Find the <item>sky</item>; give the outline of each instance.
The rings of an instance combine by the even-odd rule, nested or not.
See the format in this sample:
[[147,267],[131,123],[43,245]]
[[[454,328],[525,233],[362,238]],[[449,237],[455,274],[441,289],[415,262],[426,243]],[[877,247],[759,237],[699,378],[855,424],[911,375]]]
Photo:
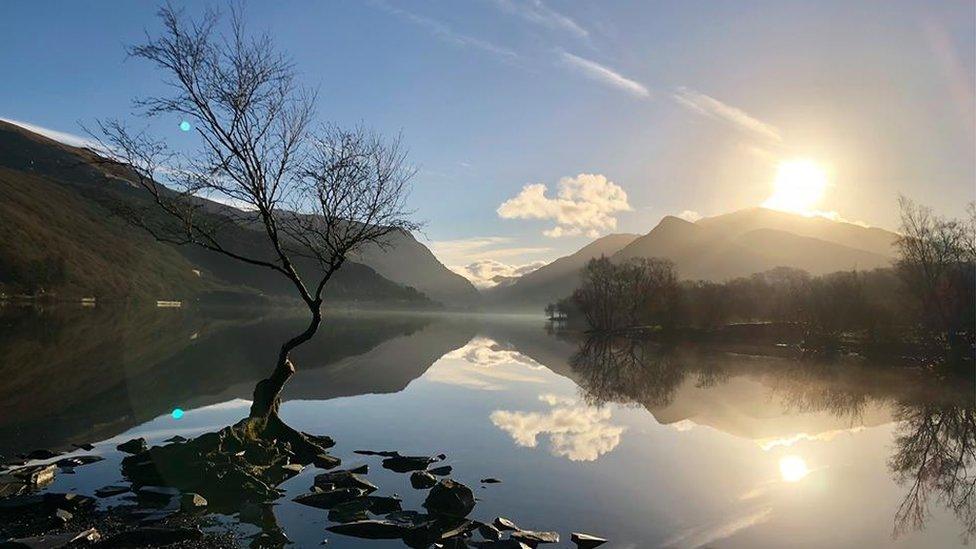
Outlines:
[[[953,217],[963,216],[966,203],[976,199],[976,109],[974,103],[976,12],[973,2],[738,1],[734,2],[596,2],[489,0],[412,2],[339,0],[331,2],[277,1],[245,4],[250,28],[268,31],[297,64],[303,82],[318,89],[318,117],[345,125],[364,124],[388,135],[400,132],[418,169],[409,203],[425,226],[417,236],[447,265],[482,283],[492,276],[517,274],[576,250],[598,236],[618,232],[646,233],[666,214],[691,220],[754,206],[784,204],[774,192],[784,166],[814,166],[826,185],[805,207],[811,213],[896,230],[899,193]],[[141,60],[127,59],[123,48],[159,31],[155,2],[92,2],[8,0],[0,4],[0,117],[75,136],[98,118],[134,119],[132,99],[164,91],[160,74]],[[176,120],[156,120],[152,130],[172,140],[188,139]],[[207,2],[187,2],[187,13],[199,13]],[[226,2],[212,4],[226,12]]]

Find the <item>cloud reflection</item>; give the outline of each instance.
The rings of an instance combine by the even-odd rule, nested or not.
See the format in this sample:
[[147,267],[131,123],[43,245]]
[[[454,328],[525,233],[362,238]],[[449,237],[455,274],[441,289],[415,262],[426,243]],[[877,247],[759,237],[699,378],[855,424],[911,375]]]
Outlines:
[[548,394],[543,394],[538,398],[553,409],[545,413],[496,410],[490,416],[492,423],[510,435],[518,446],[536,448],[540,435],[548,435],[552,454],[565,457],[573,461],[593,461],[614,449],[619,443],[625,427],[611,424],[611,411],[607,408],[598,408],[586,405],[572,398]]

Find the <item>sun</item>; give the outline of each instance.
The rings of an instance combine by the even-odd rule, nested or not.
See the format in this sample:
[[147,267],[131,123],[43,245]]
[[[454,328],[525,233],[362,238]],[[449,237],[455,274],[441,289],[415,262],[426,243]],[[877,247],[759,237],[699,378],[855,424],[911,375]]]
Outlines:
[[813,161],[802,159],[781,162],[778,167],[773,187],[773,192],[763,204],[763,207],[806,215],[813,215],[816,211],[816,207],[823,198],[828,182],[825,170]]
[[782,458],[779,463],[780,474],[783,480],[787,482],[797,482],[805,477],[810,472],[805,461],[801,457],[794,455],[789,455]]

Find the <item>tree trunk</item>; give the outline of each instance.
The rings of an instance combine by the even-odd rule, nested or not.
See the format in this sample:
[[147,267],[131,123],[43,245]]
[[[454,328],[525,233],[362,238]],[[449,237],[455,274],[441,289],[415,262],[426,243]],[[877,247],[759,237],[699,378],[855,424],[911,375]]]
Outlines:
[[251,419],[261,420],[265,422],[272,417],[276,418],[280,407],[280,396],[285,383],[289,380],[296,370],[290,359],[290,352],[295,348],[311,339],[317,331],[322,321],[321,308],[321,301],[317,299],[310,307],[312,317],[308,326],[305,330],[282,345],[275,368],[270,376],[256,384],[253,394],[253,399],[249,415]]

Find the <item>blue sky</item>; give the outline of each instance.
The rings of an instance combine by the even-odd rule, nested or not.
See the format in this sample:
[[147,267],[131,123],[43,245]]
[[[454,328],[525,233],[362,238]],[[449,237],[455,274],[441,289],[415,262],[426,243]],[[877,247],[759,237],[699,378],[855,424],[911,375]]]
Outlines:
[[[421,238],[450,266],[485,260],[484,271],[493,273],[570,253],[600,233],[649,231],[665,214],[713,215],[760,204],[769,197],[779,162],[805,157],[824,167],[831,183],[816,210],[877,226],[896,228],[896,196],[903,193],[955,217],[976,194],[974,123],[974,11],[973,2],[579,2],[492,0],[457,2],[376,2],[250,2],[246,10],[251,27],[268,30],[294,59],[306,83],[318,87],[320,117],[346,124],[364,123],[383,132],[401,132],[419,169],[411,202],[427,225]],[[46,2],[10,0],[0,4],[0,117],[79,134],[79,122],[129,115],[132,98],[162,90],[158,74],[142,62],[125,59],[123,47],[158,29],[154,2]],[[156,130],[175,139],[183,139],[176,121],[161,121]],[[192,14],[202,3],[187,4]]]

